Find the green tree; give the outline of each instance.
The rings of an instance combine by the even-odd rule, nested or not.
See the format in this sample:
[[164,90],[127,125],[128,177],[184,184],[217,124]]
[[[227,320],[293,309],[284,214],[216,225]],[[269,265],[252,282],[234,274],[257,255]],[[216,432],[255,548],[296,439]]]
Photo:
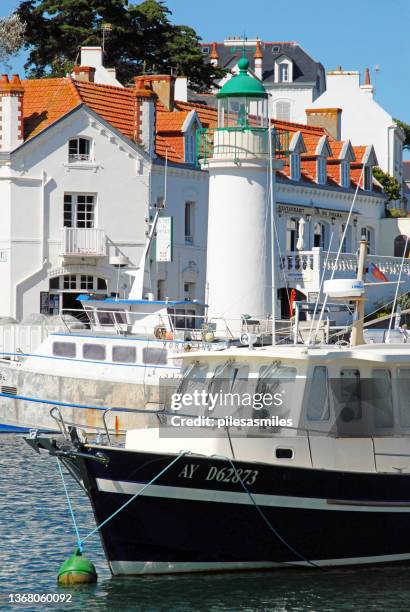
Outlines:
[[105,46],[108,65],[116,68],[119,80],[126,83],[142,71],[169,72],[186,75],[194,89],[203,90],[210,87],[214,80],[223,76],[224,71],[204,62],[198,36],[191,27],[172,24],[170,20],[171,12],[162,0],[146,0],[137,5],[126,0],[22,0],[17,12],[23,21],[27,23],[26,46],[30,51],[26,67],[31,77],[61,76],[70,71],[78,59],[81,46],[102,44],[102,25],[110,23],[110,31]]
[[401,186],[399,182],[393,177],[385,172],[377,166],[373,168],[373,175],[376,179],[382,186],[385,192],[388,196],[388,201],[397,200],[401,200]]
[[394,119],[398,126],[402,128],[404,131],[406,136],[403,144],[403,148],[408,149],[410,149],[410,125],[398,119]]

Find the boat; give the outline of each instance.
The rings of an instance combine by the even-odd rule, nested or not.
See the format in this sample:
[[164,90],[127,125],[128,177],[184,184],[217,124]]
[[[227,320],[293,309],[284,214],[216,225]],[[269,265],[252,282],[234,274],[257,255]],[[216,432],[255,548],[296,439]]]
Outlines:
[[[108,431],[104,440],[89,440],[76,429],[65,430],[63,440],[34,434],[26,440],[34,449],[57,457],[82,485],[88,494],[110,569],[114,576],[295,567],[326,567],[402,563],[410,560],[410,546],[405,536],[410,526],[410,353],[404,343],[364,344],[361,314],[365,286],[360,278],[350,281],[349,297],[357,303],[350,343],[256,346],[252,335],[242,339],[243,345],[210,352],[200,351],[183,354],[183,374],[167,408],[157,412],[157,425],[127,431],[124,445],[113,444]],[[341,285],[336,280],[325,289],[334,297]],[[361,264],[364,268],[366,243],[361,243]]]

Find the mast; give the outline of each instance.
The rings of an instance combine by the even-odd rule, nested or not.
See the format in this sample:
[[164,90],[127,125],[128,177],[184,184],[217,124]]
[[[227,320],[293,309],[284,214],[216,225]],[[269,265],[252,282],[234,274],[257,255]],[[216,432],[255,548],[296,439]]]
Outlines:
[[[364,344],[363,328],[365,312],[365,297],[356,298],[355,317],[352,326],[350,341],[350,346],[356,346]],[[360,240],[359,250],[357,280],[359,281],[363,281],[365,276],[366,268],[367,240]]]
[[268,135],[269,137],[269,182],[270,204],[271,238],[271,298],[272,306],[271,304],[272,312],[271,316],[272,318],[272,345],[276,345],[276,284],[275,255],[275,240],[276,234],[275,229],[275,217],[274,219],[275,210],[273,194],[273,167],[272,154],[273,156],[272,145],[273,131],[271,122],[270,111],[268,117],[269,123]]

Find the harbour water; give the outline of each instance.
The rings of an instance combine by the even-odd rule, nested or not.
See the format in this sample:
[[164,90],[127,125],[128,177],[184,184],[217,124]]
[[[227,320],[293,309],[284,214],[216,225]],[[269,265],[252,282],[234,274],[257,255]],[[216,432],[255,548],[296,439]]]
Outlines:
[[[34,453],[26,444],[21,436],[6,434],[0,437],[0,610],[14,609],[41,611],[49,609],[98,611],[119,609],[123,612],[133,610],[148,612],[227,611],[261,612],[266,611],[290,612],[321,611],[408,611],[410,607],[410,566],[352,570],[285,570],[281,571],[212,575],[193,575],[115,579],[111,577],[97,534],[89,539],[84,552],[96,566],[99,577],[97,585],[72,588],[57,587],[56,578],[59,566],[75,550],[75,537],[60,477],[54,460]],[[83,537],[95,526],[87,497],[72,480],[66,480]],[[57,603],[9,603],[12,595],[24,594],[71,594],[71,602]],[[408,538],[410,547],[410,533],[402,536]]]

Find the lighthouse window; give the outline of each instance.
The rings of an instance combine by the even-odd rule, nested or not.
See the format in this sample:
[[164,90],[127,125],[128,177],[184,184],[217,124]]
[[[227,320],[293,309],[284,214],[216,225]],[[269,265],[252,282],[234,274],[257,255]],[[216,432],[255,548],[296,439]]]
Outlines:
[[329,408],[328,376],[327,367],[326,366],[317,366],[314,368],[309,391],[307,413],[307,419],[313,421],[323,421],[328,420],[330,415]]
[[390,370],[384,369],[375,369],[372,373],[372,380],[371,399],[374,411],[374,423],[377,428],[392,427],[393,425],[393,414],[392,391],[391,374]]
[[128,346],[113,346],[113,362],[132,363],[136,363],[136,348]]
[[75,358],[76,354],[76,344],[71,342],[54,342],[52,348],[54,357],[55,356],[73,358]]

